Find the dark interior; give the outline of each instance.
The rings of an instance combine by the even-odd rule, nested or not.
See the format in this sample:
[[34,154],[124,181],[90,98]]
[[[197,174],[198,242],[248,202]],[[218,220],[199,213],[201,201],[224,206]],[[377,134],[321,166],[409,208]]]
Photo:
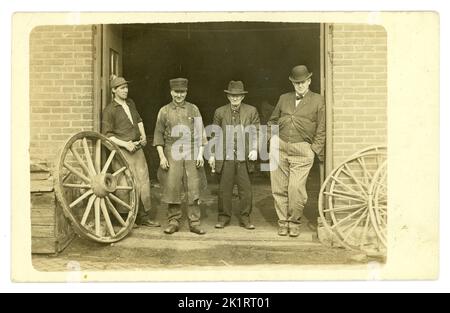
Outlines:
[[[224,92],[230,80],[242,80],[248,93],[243,101],[258,108],[262,123],[266,122],[280,95],[294,89],[288,78],[291,67],[304,63],[313,74],[310,89],[320,94],[320,24],[252,22],[209,22],[205,23],[139,24],[123,24],[123,72],[125,77],[131,81],[129,95],[135,102],[143,120],[150,143],[145,149],[151,178],[155,179],[159,161],[156,150],[150,145],[159,108],[171,101],[169,90],[169,79],[177,77],[185,77],[189,79],[188,101],[198,105],[206,125],[211,123],[215,109],[228,102]],[[320,187],[319,180],[319,170],[316,162],[309,176],[307,187],[310,196],[304,213],[314,221],[317,210],[317,195]],[[269,184],[268,174],[261,177]]]
[[171,101],[169,90],[169,79],[177,77],[185,77],[189,79],[189,88],[187,100],[198,106],[207,125],[211,122],[215,109],[227,102],[224,92],[230,80],[242,80],[248,93],[244,101],[260,109],[260,105],[264,100],[275,106],[280,94],[293,90],[288,77],[291,67],[300,64],[306,64],[313,73],[311,89],[316,92],[320,92],[320,24],[249,22],[217,22],[211,23],[138,24],[123,25],[123,69],[125,77],[133,81],[130,87],[130,96],[134,99],[143,118],[148,134],[152,135],[158,110],[164,105]]

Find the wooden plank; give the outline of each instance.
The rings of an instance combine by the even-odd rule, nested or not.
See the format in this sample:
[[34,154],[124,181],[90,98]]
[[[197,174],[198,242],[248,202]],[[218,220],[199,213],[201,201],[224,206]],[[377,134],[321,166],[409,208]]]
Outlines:
[[32,240],[31,245],[31,249],[32,253],[43,254],[54,253],[58,252],[56,247],[56,243],[54,238],[41,238],[33,237]]
[[31,218],[31,224],[37,226],[41,225],[42,226],[46,226],[46,225],[50,226],[54,226],[55,224],[55,219],[54,214],[50,215],[45,215],[34,213],[32,213]]
[[52,209],[52,207],[54,211],[55,203],[55,194],[52,192],[45,192],[41,193],[31,193],[31,206],[32,210],[37,209]]
[[30,173],[31,181],[38,180],[46,180],[50,178],[50,173],[48,172],[44,172],[40,171],[42,172],[32,172]]
[[47,254],[58,253],[64,250],[70,243],[75,237],[73,233],[72,234],[58,238],[38,238],[36,237],[32,238],[31,247],[32,247],[31,251],[35,254]]
[[45,180],[32,180],[31,182],[30,189],[31,193],[44,192],[49,192],[53,191],[54,187],[54,183],[52,178]]
[[48,172],[50,171],[46,163],[44,162],[35,162],[31,161],[30,166],[30,172]]
[[55,226],[51,225],[32,225],[31,227],[31,231],[32,237],[37,238],[37,237],[44,238],[54,238],[55,236]]

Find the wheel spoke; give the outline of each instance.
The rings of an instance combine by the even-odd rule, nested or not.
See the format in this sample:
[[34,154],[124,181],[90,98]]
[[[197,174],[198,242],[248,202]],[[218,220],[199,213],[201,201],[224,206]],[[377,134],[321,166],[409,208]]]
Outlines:
[[97,139],[96,146],[95,163],[95,167],[96,173],[100,173],[101,169],[101,139]]
[[82,189],[82,188],[86,189],[90,189],[91,187],[91,185],[83,184],[72,184],[67,183],[63,184],[64,187],[71,188],[78,188]]
[[127,169],[128,168],[124,166],[124,167],[121,168],[112,174],[113,176],[117,176],[118,175]]
[[86,174],[90,176],[90,172],[84,161],[82,159],[78,152],[72,147],[70,147],[70,150],[72,154],[76,159],[79,164],[85,172]]
[[82,218],[81,223],[82,226],[85,226],[86,222],[91,210],[93,205],[96,198],[96,195],[93,195],[89,198],[87,206]]
[[372,176],[367,169],[364,159],[361,158],[363,157],[360,157],[357,159],[359,163],[363,169],[365,180],[366,184],[369,185],[372,180],[373,177]]
[[106,202],[107,206],[112,213],[115,217],[120,223],[123,227],[126,227],[127,225],[126,223],[120,215],[117,210],[112,203],[108,197],[105,197]]
[[381,181],[377,181],[374,183],[384,188],[384,190],[387,190],[387,186],[383,183]]
[[358,195],[359,197],[359,193],[355,190],[337,178],[337,177],[332,176],[330,177],[345,188],[350,191],[355,195]]
[[360,248],[362,248],[364,244],[364,241],[363,241],[366,236],[367,232],[368,232],[368,228],[370,219],[370,215],[367,215],[366,222],[365,220],[365,225],[360,237],[360,244]]
[[89,184],[90,183],[90,179],[80,172],[71,166],[66,162],[64,162],[64,167],[65,167],[72,173],[77,176],[85,182]]
[[110,196],[112,200],[117,203],[123,206],[129,210],[131,211],[132,209],[133,208],[126,203],[113,194],[111,194],[113,193],[109,194],[109,198]]
[[[116,151],[114,149],[110,154],[101,172],[104,174],[106,173],[115,155]],[[115,176],[114,173],[113,175]]]
[[101,225],[100,220],[100,198],[96,198],[95,201],[95,232],[98,237],[102,236],[101,235],[100,230]]
[[131,190],[134,189],[130,186],[118,186],[117,185],[116,190]]
[[[347,192],[343,190],[340,190],[336,188],[334,189],[334,193],[356,199],[360,199],[361,200],[366,201],[366,198],[365,198],[359,194],[355,194]],[[355,197],[356,195],[356,198]]]
[[325,195],[331,196],[348,200],[351,200],[363,203],[367,202],[364,200],[355,198],[344,195],[338,194],[340,193],[328,192],[324,192]]
[[84,137],[82,141],[85,155],[88,163],[88,167],[91,173],[91,175],[95,176],[97,174],[93,163],[92,159],[87,142],[86,137]]
[[366,207],[365,205],[364,207],[354,212],[347,216],[343,219],[341,220],[337,223],[330,227],[333,228],[331,229],[335,228],[344,222],[350,219],[361,211],[367,208]]
[[84,199],[90,195],[94,193],[93,192],[92,190],[89,190],[85,192],[85,193],[75,200],[70,204],[69,203],[69,208],[72,208]]
[[70,177],[71,173],[69,170],[64,176],[62,179],[62,183],[63,183]]
[[[344,237],[344,238],[345,243],[350,235],[360,223],[364,217],[364,216],[368,215],[367,211],[366,211],[351,225],[353,225],[351,229],[346,234]],[[344,233],[343,229],[342,231],[341,229],[342,233]],[[344,228],[347,229],[348,227]]]
[[367,193],[360,181],[354,176],[353,171],[349,168],[347,164],[344,164],[344,166],[346,169],[345,171],[343,168],[342,172],[352,178],[364,194],[367,196]]
[[105,200],[103,199],[100,200],[101,210],[103,215],[110,235],[114,237],[116,235],[114,229],[112,225],[108,211],[106,207]]
[[356,209],[362,208],[363,207],[367,205],[365,203],[361,203],[361,204],[350,205],[341,207],[334,207],[331,209],[325,209],[322,211],[326,213],[331,212],[337,212],[352,211]]

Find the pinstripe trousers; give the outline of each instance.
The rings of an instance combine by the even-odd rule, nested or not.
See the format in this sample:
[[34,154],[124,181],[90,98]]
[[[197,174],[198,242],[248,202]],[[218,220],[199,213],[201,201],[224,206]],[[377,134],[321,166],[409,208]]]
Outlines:
[[311,144],[307,142],[291,143],[285,142],[277,137],[275,137],[279,142],[279,150],[272,149],[273,145],[271,145],[270,157],[272,161],[278,159],[278,166],[275,165],[271,172],[271,186],[275,204],[275,208],[278,216],[278,222],[279,226],[292,227],[298,227],[303,214],[303,210],[307,200],[306,181],[314,161],[314,153],[311,148]]

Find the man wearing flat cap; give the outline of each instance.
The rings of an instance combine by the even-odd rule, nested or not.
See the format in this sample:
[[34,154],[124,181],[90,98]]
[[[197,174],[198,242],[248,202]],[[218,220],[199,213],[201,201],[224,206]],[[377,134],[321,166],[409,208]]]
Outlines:
[[190,231],[196,234],[202,235],[206,233],[200,226],[201,214],[199,204],[201,190],[205,183],[203,151],[207,141],[200,111],[194,104],[185,101],[187,94],[188,80],[184,78],[170,79],[172,101],[160,109],[158,114],[155,128],[153,145],[157,147],[160,160],[160,167],[158,174],[162,187],[162,202],[168,203],[168,225],[164,232],[170,235],[179,230],[182,213],[181,207],[183,191],[185,191],[188,207],[187,212]]
[[[102,126],[102,133],[121,148],[135,176],[139,189],[140,199],[144,210],[139,209],[136,224],[151,227],[159,227],[160,224],[152,220],[149,215],[151,208],[151,202],[150,183],[147,163],[142,148],[147,144],[146,135],[142,119],[136,109],[134,101],[128,97],[128,81],[121,77],[116,77],[111,80],[110,86],[114,95],[111,103],[103,109]],[[112,168],[117,166],[113,160]]]
[[[271,171],[271,185],[279,224],[278,235],[287,236],[295,237],[299,236],[299,230],[304,208],[307,201],[306,181],[314,161],[315,155],[321,155],[325,142],[325,110],[322,96],[309,90],[312,75],[304,65],[299,65],[292,69],[289,79],[292,83],[295,91],[281,95],[277,104],[269,120],[268,125],[279,125],[279,136],[272,136],[271,141],[271,160],[278,159],[278,164]],[[278,145],[278,149],[272,149]]]
[[232,198],[234,185],[237,184],[240,201],[240,214],[239,218],[240,226],[250,230],[256,229],[250,220],[250,216],[252,209],[252,191],[249,172],[253,170],[254,165],[249,162],[257,160],[257,132],[260,122],[258,113],[255,107],[241,102],[247,93],[244,89],[244,84],[240,81],[230,81],[227,90],[224,90],[230,103],[216,109],[213,120],[213,125],[221,126],[222,132],[218,136],[214,136],[212,141],[216,148],[218,143],[223,146],[221,153],[214,153],[209,159],[209,163],[212,169],[220,174],[220,179],[218,197],[218,223],[214,226],[220,229],[226,227],[230,222],[232,211]]

